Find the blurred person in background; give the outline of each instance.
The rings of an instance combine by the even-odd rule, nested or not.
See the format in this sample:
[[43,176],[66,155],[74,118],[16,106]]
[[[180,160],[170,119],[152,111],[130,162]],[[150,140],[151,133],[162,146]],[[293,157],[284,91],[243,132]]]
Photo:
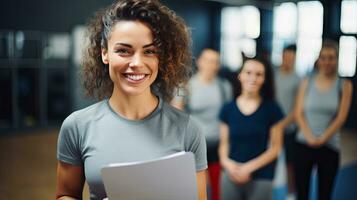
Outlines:
[[296,120],[299,127],[299,131],[297,135],[296,158],[295,170],[296,176],[297,199],[302,200],[306,200],[309,196],[310,180],[312,168],[317,167],[318,181],[318,199],[325,200],[330,199],[336,175],[338,171],[339,165],[340,146],[339,141],[339,130],[346,120],[351,103],[352,89],[352,85],[351,81],[338,77],[338,46],[334,41],[326,40],[323,43],[316,65],[315,72],[309,77],[303,80],[299,88],[296,107]]
[[220,194],[219,190],[220,186],[220,172],[221,168],[219,162],[218,156],[219,134],[219,120],[218,115],[221,108],[224,104],[232,99],[232,89],[230,83],[226,80],[217,76],[220,66],[220,55],[218,51],[209,48],[203,49],[203,50],[198,58],[196,63],[198,71],[189,81],[185,88],[185,96],[181,97],[179,96],[175,98],[173,102],[175,106],[189,113],[198,124],[206,138],[207,148],[208,174],[208,184],[210,187],[210,191],[209,196],[211,200],[219,200]]
[[[101,200],[107,196],[100,173],[101,168],[112,163],[132,162],[150,160],[181,151],[192,152],[195,156],[198,200],[206,200],[206,172],[207,164],[205,138],[194,121],[185,113],[171,107],[167,102],[171,100],[174,89],[187,80],[191,67],[191,53],[189,48],[190,42],[189,32],[183,20],[172,11],[155,0],[124,0],[115,2],[105,10],[98,13],[89,25],[89,44],[84,52],[83,65],[83,75],[85,89],[90,96],[97,97],[101,101],[93,105],[73,113],[63,121],[58,140],[57,155],[58,160],[57,175],[57,199],[82,199],[82,194],[84,182],[88,182],[90,193],[90,198],[94,200]],[[141,188],[137,188],[139,193]]]
[[282,147],[283,132],[280,124],[283,117],[283,113],[274,98],[273,72],[268,62],[259,58],[247,59],[238,73],[237,79],[240,85],[237,98],[225,105],[220,112],[221,130],[219,150],[220,162],[224,169],[221,188],[223,200],[239,200],[244,199],[251,200],[272,199],[272,180],[274,176],[275,166],[275,161]]
[[284,135],[284,146],[285,160],[287,168],[288,192],[288,200],[294,199],[295,194],[295,185],[293,164],[295,151],[295,140],[297,128],[294,122],[294,116],[295,118],[294,109],[296,96],[300,82],[300,79],[295,72],[296,46],[295,44],[286,46],[283,50],[282,59],[282,63],[278,69],[274,71],[275,88],[276,94],[276,99],[283,111],[286,116],[284,120],[285,124]]

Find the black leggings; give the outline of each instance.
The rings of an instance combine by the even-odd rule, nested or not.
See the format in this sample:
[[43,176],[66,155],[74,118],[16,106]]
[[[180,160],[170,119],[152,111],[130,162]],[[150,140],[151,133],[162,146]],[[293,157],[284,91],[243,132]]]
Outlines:
[[312,148],[304,144],[298,142],[296,145],[295,170],[296,179],[297,199],[300,200],[308,200],[309,195],[310,181],[312,168],[315,166],[317,167],[318,184],[318,200],[327,200],[331,199],[332,191],[334,184],[335,178],[338,170],[339,164],[339,153],[326,146],[323,146],[319,148]]

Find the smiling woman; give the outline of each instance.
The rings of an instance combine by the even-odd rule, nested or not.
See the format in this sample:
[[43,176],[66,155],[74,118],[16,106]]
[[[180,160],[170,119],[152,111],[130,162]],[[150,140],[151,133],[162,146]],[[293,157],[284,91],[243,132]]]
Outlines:
[[114,88],[112,96],[117,96],[119,97],[124,95],[131,96],[145,96],[150,95],[151,92],[150,87],[157,78],[159,61],[156,48],[153,42],[153,36],[149,27],[139,21],[131,21],[123,20],[125,21],[120,21],[114,26],[110,37],[108,41],[108,48],[106,49],[102,48],[102,57],[103,63],[109,65],[109,75],[114,84]]
[[173,12],[155,0],[122,0],[115,3],[97,14],[88,26],[89,44],[84,54],[83,61],[83,74],[84,86],[89,96],[97,97],[100,101],[93,105],[73,113],[63,121],[58,140],[57,156],[58,160],[57,177],[57,199],[81,199],[84,181],[88,182],[91,199],[102,199],[107,197],[100,173],[101,168],[111,163],[132,162],[150,160],[176,152],[183,151],[193,152],[195,156],[198,193],[199,200],[206,199],[205,169],[207,168],[205,139],[197,126],[188,115],[171,107],[166,102],[170,100],[173,95],[174,89],[187,80],[190,70],[191,53],[189,47],[189,35],[188,30],[182,19],[177,16]]

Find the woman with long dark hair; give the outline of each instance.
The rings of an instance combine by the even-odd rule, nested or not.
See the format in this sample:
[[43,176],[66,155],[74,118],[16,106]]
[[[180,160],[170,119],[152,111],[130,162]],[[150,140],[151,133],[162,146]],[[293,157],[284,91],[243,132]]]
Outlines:
[[283,115],[280,108],[274,99],[274,91],[272,70],[268,62],[262,59],[256,58],[252,59],[247,59],[238,73],[238,82],[239,80],[238,95],[234,100],[223,107],[220,114],[221,124],[221,133],[219,150],[220,162],[224,169],[224,173],[222,181],[222,200],[228,200],[247,199],[251,200],[268,199],[272,199],[272,180],[274,176],[275,165],[275,161],[282,147],[282,129],[280,125]]

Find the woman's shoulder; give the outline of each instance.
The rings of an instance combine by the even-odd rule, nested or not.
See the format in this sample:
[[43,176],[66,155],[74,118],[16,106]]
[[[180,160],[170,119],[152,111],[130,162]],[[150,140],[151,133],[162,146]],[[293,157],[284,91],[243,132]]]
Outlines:
[[65,119],[63,123],[64,125],[67,124],[80,123],[82,124],[102,116],[106,109],[107,100],[103,100],[99,102],[98,102],[84,108],[77,110],[73,112]]
[[187,123],[190,117],[189,118],[189,114],[172,106],[166,102],[163,102],[162,113],[163,111],[164,116],[170,120],[175,122],[180,123],[184,122]]

